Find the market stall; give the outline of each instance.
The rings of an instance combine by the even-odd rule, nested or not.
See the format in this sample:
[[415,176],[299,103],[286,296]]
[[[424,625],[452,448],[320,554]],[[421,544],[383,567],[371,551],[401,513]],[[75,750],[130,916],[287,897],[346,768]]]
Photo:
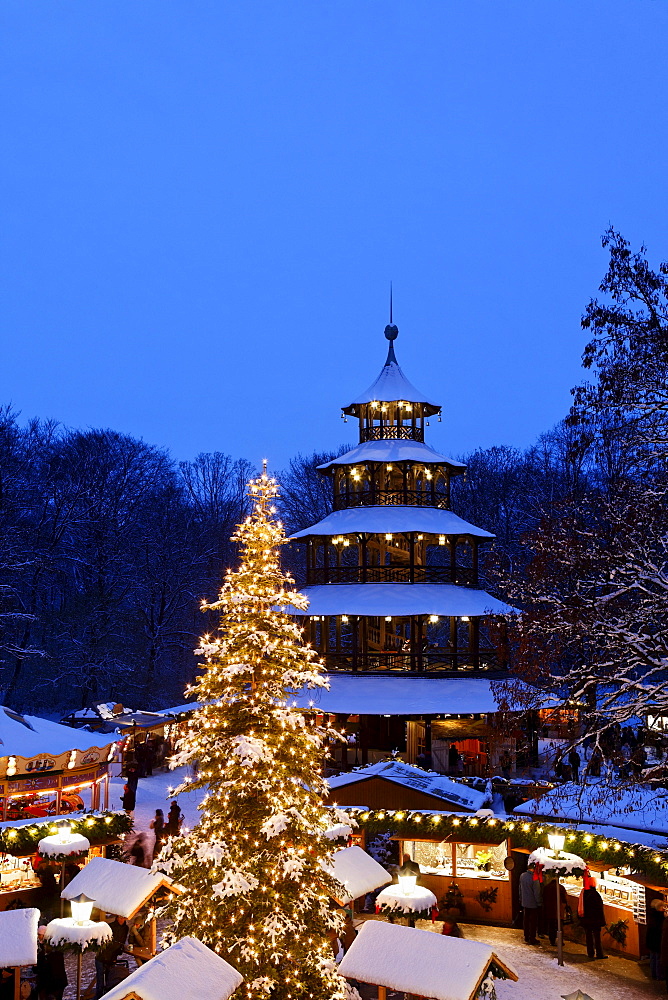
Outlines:
[[490,947],[480,942],[444,936],[413,928],[377,921],[368,921],[362,927],[340,964],[339,971],[346,978],[378,987],[378,1000],[386,1000],[386,990],[437,1000],[476,1000],[488,994],[494,977],[517,981],[517,975]]
[[[102,857],[110,847],[118,845],[131,826],[131,819],[123,812],[68,815],[67,820],[70,830],[72,851],[63,849],[61,824],[52,819],[26,820],[0,824],[0,912],[16,906],[29,906],[42,904],[57,893],[57,883],[61,877],[64,863],[67,878],[71,878],[80,866],[94,858]],[[85,851],[75,847],[83,848],[84,842],[90,845]]]
[[[11,996],[14,1000],[18,1000],[21,996],[21,968],[35,966],[37,959],[37,929],[39,917],[39,910],[34,908],[25,908],[0,913],[0,986],[3,998]],[[9,992],[9,979],[13,979],[13,992]]]
[[398,837],[391,838],[399,841],[399,856],[408,854],[413,862],[417,862],[421,868],[420,884],[433,892],[443,907],[457,909],[462,917],[477,922],[511,923],[512,919],[512,902],[509,872],[506,866],[509,850],[507,840],[502,840],[497,844],[429,838],[426,834],[424,839],[405,840]]
[[82,893],[95,901],[95,907],[100,913],[125,917],[135,932],[132,937],[142,943],[129,944],[133,954],[142,962],[154,956],[157,950],[157,936],[155,906],[158,896],[178,893],[182,890],[166,875],[155,873],[143,868],[104,858],[94,858],[61,892],[62,898],[71,901]]
[[65,814],[84,809],[108,808],[110,763],[115,755],[119,739],[80,731],[38,717],[22,715],[0,705],[0,820],[34,819]]
[[243,977],[228,963],[200,942],[192,937],[185,937],[130,974],[124,981],[105,994],[105,1000],[154,1000],[158,998],[177,997],[181,1000],[227,1000],[243,982]]

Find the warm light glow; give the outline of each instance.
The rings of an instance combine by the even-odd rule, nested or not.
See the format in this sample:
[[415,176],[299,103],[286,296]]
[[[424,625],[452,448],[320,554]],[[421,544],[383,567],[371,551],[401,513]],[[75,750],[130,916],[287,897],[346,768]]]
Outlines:
[[388,541],[392,541],[393,537],[394,536],[390,533],[386,533],[388,534],[385,534],[385,540]]
[[349,619],[347,615],[342,615],[341,617],[341,621],[344,623],[348,623]]
[[385,619],[386,622],[391,622],[392,620],[391,616],[386,616]]
[[68,844],[71,839],[72,830],[71,823],[66,821],[60,824],[59,823],[58,831],[60,835],[60,844]]
[[565,842],[565,835],[558,833],[550,833],[548,836],[548,841],[551,849],[555,854],[558,857],[561,851],[563,850]]
[[430,615],[429,618],[429,622],[432,623],[436,623],[440,620],[438,615]]
[[417,882],[417,875],[399,875],[398,880],[401,890],[405,895],[409,896],[414,892]]
[[444,535],[439,535],[439,545],[445,545],[446,543],[446,536]]
[[83,893],[78,896],[70,900],[73,921],[82,926],[86,921],[90,920],[93,907],[95,901]]

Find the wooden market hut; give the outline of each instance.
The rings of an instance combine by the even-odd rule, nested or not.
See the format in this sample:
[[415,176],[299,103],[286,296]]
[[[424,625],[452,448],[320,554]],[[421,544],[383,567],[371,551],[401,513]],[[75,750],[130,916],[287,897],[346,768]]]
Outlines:
[[475,812],[484,806],[486,797],[484,793],[460,781],[406,764],[401,761],[385,761],[329,778],[330,792],[326,800],[328,804],[364,806],[368,808],[443,810]]
[[157,955],[129,975],[125,980],[105,994],[105,1000],[168,1000],[173,997],[182,1000],[227,1000],[243,982],[243,978],[237,970],[213,951],[192,937],[186,937]]
[[331,874],[344,886],[345,892],[341,897],[335,897],[337,902],[342,905],[352,902],[359,898],[392,881],[391,877],[383,867],[361,848],[355,845],[341,850],[334,853]]
[[37,961],[37,930],[40,911],[34,908],[27,908],[0,912],[0,972],[11,972],[13,976],[13,1000],[19,1000],[21,993],[21,968],[35,965]]
[[[96,909],[102,913],[122,916],[130,921],[134,920],[143,908],[160,892],[180,893],[181,888],[168,877],[140,867],[105,858],[94,858],[61,892],[62,899],[70,900],[82,893],[94,900]],[[144,961],[154,956],[157,951],[157,931],[155,915],[149,922],[149,940],[141,947],[132,949],[135,956]]]
[[432,932],[380,921],[366,921],[338,967],[342,976],[378,987],[378,1000],[386,1000],[387,990],[438,1000],[475,1000],[482,984],[488,977],[505,978],[517,981],[517,975],[497,954],[492,948],[481,942],[443,936]]

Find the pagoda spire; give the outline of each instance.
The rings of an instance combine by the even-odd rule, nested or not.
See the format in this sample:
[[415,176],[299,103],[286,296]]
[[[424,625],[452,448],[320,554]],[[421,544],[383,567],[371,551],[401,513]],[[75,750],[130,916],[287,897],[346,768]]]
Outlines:
[[390,297],[389,324],[385,326],[384,335],[389,342],[389,348],[385,366],[392,364],[398,364],[394,351],[393,342],[398,337],[398,327],[393,324],[393,292],[392,283],[390,283]]

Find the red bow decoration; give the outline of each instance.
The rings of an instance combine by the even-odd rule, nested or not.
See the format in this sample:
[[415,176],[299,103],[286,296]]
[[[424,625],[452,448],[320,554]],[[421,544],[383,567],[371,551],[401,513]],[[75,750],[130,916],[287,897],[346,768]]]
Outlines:
[[534,868],[533,875],[533,881],[543,882],[543,864],[539,863],[536,863]]
[[585,867],[583,875],[583,889],[589,889],[594,885],[594,881],[591,875],[590,871],[588,867]]

